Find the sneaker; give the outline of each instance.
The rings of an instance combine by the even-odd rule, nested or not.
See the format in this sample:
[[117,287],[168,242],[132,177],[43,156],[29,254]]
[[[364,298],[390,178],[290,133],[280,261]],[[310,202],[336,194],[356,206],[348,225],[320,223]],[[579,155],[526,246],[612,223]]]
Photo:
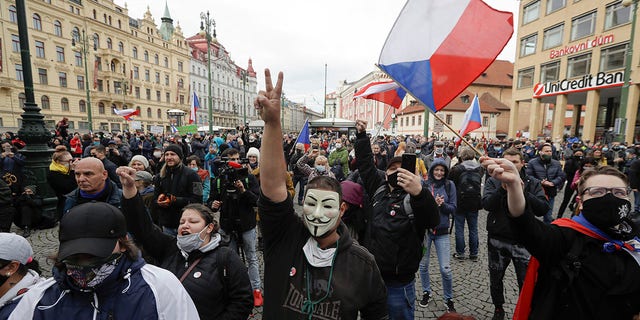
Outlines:
[[456,312],[454,305],[454,303],[452,299],[450,299],[446,301],[447,308],[447,312]]
[[256,289],[253,291],[254,303],[254,307],[259,307],[263,305],[263,298],[262,293],[260,289]]
[[504,320],[505,318],[505,312],[503,308],[501,307],[496,307],[493,315],[492,320]]
[[456,253],[455,254],[454,252],[453,257],[459,260],[465,260],[466,258],[464,254]]
[[478,255],[469,255],[469,259],[472,261],[477,261],[478,259]]
[[423,307],[427,307],[431,297],[432,297],[431,293],[429,293],[425,292],[424,294],[423,292],[423,296],[419,303],[420,306]]

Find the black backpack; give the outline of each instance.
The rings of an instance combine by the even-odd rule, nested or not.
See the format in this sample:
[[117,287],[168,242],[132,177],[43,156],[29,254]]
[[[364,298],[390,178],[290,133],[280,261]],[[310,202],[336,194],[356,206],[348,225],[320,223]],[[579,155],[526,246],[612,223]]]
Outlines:
[[457,191],[457,207],[458,211],[476,211],[482,208],[481,189],[482,171],[481,167],[474,169],[464,169],[462,170],[458,179],[458,184],[456,185]]

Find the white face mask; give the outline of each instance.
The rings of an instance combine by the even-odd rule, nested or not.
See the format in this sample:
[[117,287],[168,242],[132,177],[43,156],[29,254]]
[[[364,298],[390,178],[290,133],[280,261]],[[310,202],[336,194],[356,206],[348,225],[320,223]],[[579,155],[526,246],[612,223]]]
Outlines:
[[189,253],[199,248],[203,244],[204,240],[200,238],[200,234],[207,229],[206,225],[199,233],[194,233],[186,235],[177,235],[177,245],[179,249],[187,253]]
[[154,157],[159,158],[163,155],[162,154],[161,152],[154,152],[153,155]]
[[340,143],[336,143],[335,146],[336,149],[340,149],[342,146],[342,144]]
[[340,217],[340,208],[339,195],[336,191],[331,191],[315,189],[309,189],[305,197],[303,209],[303,214],[302,218],[305,225],[310,232],[312,236],[317,238],[326,235],[327,232],[333,229],[338,222]]

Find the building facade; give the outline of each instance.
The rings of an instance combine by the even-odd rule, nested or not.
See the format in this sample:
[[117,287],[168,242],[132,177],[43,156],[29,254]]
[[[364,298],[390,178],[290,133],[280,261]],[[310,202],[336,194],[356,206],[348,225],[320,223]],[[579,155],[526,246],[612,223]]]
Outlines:
[[[628,142],[637,141],[639,123],[637,118],[639,95],[638,55],[632,57],[630,75],[624,75],[625,64],[632,55],[627,55],[631,41],[632,6],[628,6],[620,0],[610,1],[582,0],[578,1],[564,0],[532,0],[520,2],[520,25],[518,29],[519,44],[516,55],[513,84],[514,89],[509,134],[513,136],[519,131],[525,132],[532,137],[551,136],[557,140],[566,135],[574,135],[593,141],[600,139],[604,131],[613,128]],[[627,76],[631,79],[626,107],[621,108],[622,86]],[[633,42],[638,47],[637,34]]]

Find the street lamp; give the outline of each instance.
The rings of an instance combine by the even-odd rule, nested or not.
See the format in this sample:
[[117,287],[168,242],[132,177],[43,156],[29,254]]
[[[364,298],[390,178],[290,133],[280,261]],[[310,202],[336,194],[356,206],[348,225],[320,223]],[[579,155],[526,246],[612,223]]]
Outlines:
[[622,5],[626,7],[633,5],[631,14],[632,20],[630,38],[626,52],[624,75],[624,82],[621,90],[620,109],[619,107],[618,118],[616,119],[617,125],[617,140],[623,142],[626,140],[626,114],[629,95],[629,90],[631,78],[631,66],[633,55],[633,49],[635,33],[636,19],[636,13],[639,0],[623,0]]
[[[89,41],[93,41],[93,36],[89,37],[88,38],[83,28],[81,38],[79,34],[72,32],[72,50],[81,52],[83,55],[84,64],[85,82],[85,87],[87,103],[87,116],[89,131],[92,132],[93,130],[92,115],[89,84],[88,77],[88,68],[87,53],[90,47]],[[97,49],[94,41],[94,51]],[[76,43],[76,35],[78,39]]]
[[[207,11],[205,15],[204,11],[200,14],[201,20],[200,32],[198,33],[202,36],[205,36],[207,43],[207,60],[208,82],[208,111],[209,133],[211,136],[213,133],[213,109],[212,94],[211,71],[211,62],[210,49],[211,41],[214,41],[216,38],[216,24],[214,19],[210,17],[209,11]],[[211,31],[213,26],[213,36],[212,38]]]
[[392,134],[395,134],[396,130],[396,112],[395,107],[392,114],[391,113],[392,123]]

